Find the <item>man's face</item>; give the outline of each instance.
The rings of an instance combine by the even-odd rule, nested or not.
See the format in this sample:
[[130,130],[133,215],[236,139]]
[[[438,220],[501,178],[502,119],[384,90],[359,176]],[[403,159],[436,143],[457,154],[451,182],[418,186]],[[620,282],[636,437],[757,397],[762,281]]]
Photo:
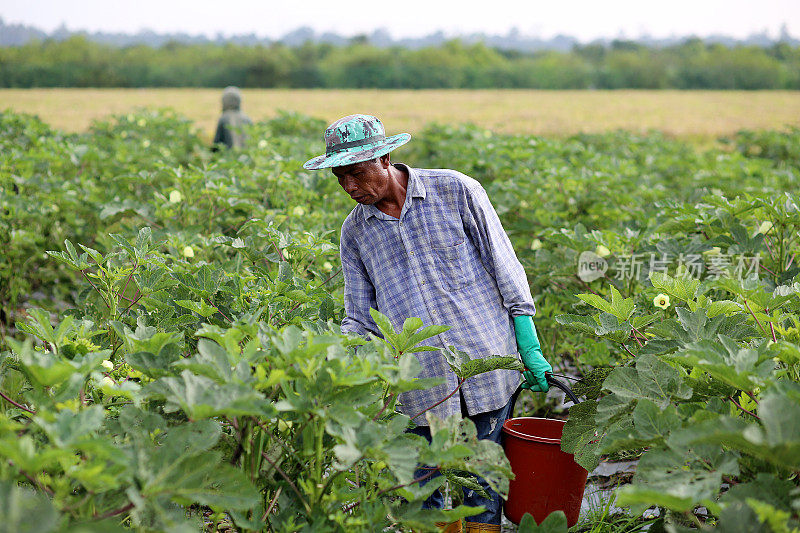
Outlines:
[[368,205],[377,203],[388,194],[389,174],[388,170],[389,162],[388,158],[384,157],[349,165],[332,168],[332,172],[338,179],[339,183],[348,195],[359,203]]

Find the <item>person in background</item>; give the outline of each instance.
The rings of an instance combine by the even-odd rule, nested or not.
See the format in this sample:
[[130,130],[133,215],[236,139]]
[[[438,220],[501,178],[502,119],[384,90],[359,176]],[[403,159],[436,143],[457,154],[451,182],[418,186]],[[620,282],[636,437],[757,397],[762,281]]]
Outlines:
[[[442,352],[450,345],[476,359],[519,353],[525,367],[523,388],[545,392],[549,389],[545,374],[553,369],[543,357],[532,318],[536,311],[527,278],[484,188],[476,180],[454,170],[415,168],[391,161],[389,152],[411,140],[407,133],[387,137],[381,120],[371,115],[349,115],[334,122],[325,130],[326,153],[304,163],[308,170],[330,168],[345,192],[358,203],[342,224],[340,252],[344,278],[344,316],[341,332],[379,336],[379,331],[369,312],[372,307],[387,316],[396,327],[409,317],[420,317],[426,325],[449,325],[451,329],[431,339],[431,345],[440,349],[416,353],[422,367],[420,378],[444,378],[445,384],[401,394],[399,411],[414,417],[411,431],[431,441],[430,430],[424,415],[414,416],[439,401],[456,388],[459,380],[449,367]],[[512,416],[512,397],[520,382],[519,371],[497,370],[475,376],[464,382],[459,393],[429,410],[441,419],[454,414],[470,418],[476,425],[478,437],[499,443],[503,422]],[[465,491],[465,505],[486,507],[486,512],[467,518],[466,532],[500,532],[502,500],[481,478],[480,482],[490,497],[485,499],[470,489]],[[445,502],[437,490],[424,505],[441,508]],[[461,531],[461,522],[443,526],[448,532]]]
[[242,148],[246,142],[246,137],[242,130],[243,126],[253,123],[241,110],[241,94],[238,88],[233,86],[229,86],[224,89],[222,97],[222,114],[219,120],[212,145],[212,151],[217,151],[222,144],[228,148]]

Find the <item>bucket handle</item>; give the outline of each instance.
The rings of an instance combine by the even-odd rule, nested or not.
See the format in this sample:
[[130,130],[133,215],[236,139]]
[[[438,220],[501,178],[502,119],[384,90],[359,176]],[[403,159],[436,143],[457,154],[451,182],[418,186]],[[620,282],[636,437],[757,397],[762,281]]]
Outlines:
[[548,384],[556,387],[560,389],[572,400],[574,404],[578,404],[580,402],[569,386],[565,383],[554,377],[551,372],[546,372],[545,377]]
[[[549,385],[555,386],[556,387],[563,391],[574,404],[580,403],[580,401],[567,384],[554,377],[551,372],[545,372],[545,377]],[[513,417],[513,414],[517,399],[522,390],[522,385],[521,383],[511,397],[511,414]]]

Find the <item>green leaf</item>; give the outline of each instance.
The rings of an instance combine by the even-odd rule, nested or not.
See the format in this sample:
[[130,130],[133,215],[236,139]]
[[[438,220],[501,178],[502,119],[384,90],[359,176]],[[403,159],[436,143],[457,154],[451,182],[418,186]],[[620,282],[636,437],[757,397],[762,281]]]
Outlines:
[[33,419],[45,431],[52,443],[59,447],[67,447],[76,444],[84,437],[100,428],[104,418],[104,409],[98,405],[93,405],[80,410],[76,413],[68,410],[62,410],[53,415],[38,415]]
[[172,272],[172,276],[183,286],[202,298],[210,298],[217,293],[221,285],[224,274],[222,270],[214,268],[207,264],[203,264],[193,275],[182,272]]
[[258,493],[244,474],[224,462],[218,451],[206,451],[215,446],[221,434],[219,424],[212,419],[179,425],[170,429],[161,446],[155,447],[146,440],[138,442],[141,447],[135,456],[137,463],[135,471],[141,487],[141,496],[152,500],[161,497],[167,497],[172,501],[182,505],[201,504],[219,508],[248,509],[258,502]]
[[392,345],[397,350],[399,350],[400,342],[400,336],[396,334],[394,329],[389,319],[378,311],[374,309],[370,309],[370,313],[384,339]]
[[518,357],[514,356],[494,356],[478,359],[471,359],[469,355],[462,351],[456,349],[451,345],[449,349],[444,351],[444,355],[450,367],[457,376],[464,380],[477,375],[499,369],[512,370],[523,372],[524,366]]
[[744,501],[736,501],[722,508],[718,529],[727,533],[752,533],[756,532],[761,533],[773,533],[772,530],[768,530],[760,524],[757,515],[749,505]]
[[402,332],[404,335],[409,336],[411,335],[423,326],[423,322],[420,318],[414,317],[410,317],[405,320],[403,325]]
[[184,369],[178,377],[163,377],[145,387],[145,392],[153,398],[160,398],[168,401],[164,411],[170,412],[181,409],[191,418],[197,420],[221,415],[234,416],[250,415],[257,416],[275,416],[274,406],[266,401],[262,395],[250,387],[235,383],[219,384],[207,377],[195,375]]
[[80,244],[80,247],[94,260],[96,264],[100,265],[103,263],[104,259],[101,253],[87,246]]
[[606,312],[602,312],[594,316],[585,316],[570,314],[564,314],[556,316],[556,322],[569,328],[580,332],[607,338],[616,342],[625,342],[630,336],[632,330],[630,322],[622,321],[613,314]]
[[172,286],[173,282],[166,278],[167,270],[159,266],[149,266],[149,265],[134,272],[134,279],[140,291],[144,294],[150,294],[166,288]]
[[152,242],[152,233],[150,227],[143,227],[138,232],[134,247],[136,258],[140,261],[146,257],[147,253],[149,253]]
[[604,388],[615,394],[621,399],[630,400],[650,399],[660,408],[665,408],[672,398],[687,399],[691,397],[692,389],[684,383],[680,373],[675,368],[651,355],[644,355],[637,358],[635,369],[627,367],[618,368],[613,371],[604,382]]
[[751,416],[742,414],[747,418],[725,416],[708,420],[692,426],[684,432],[671,435],[670,440],[676,447],[707,443],[721,445],[768,462],[782,468],[797,470],[800,466],[800,384],[784,381],[771,387],[763,393],[758,408],[758,415],[763,426],[759,425]]
[[570,314],[563,314],[555,317],[557,323],[566,326],[571,329],[592,335],[596,335],[597,322],[592,316],[586,316]]
[[665,293],[674,298],[687,302],[694,300],[698,293],[700,281],[694,278],[686,278],[682,277],[674,278],[663,272],[657,271],[651,271],[649,278],[653,287],[660,291]]
[[643,399],[638,402],[633,414],[633,424],[636,431],[636,435],[639,439],[660,442],[664,442],[671,432],[673,430],[681,427],[681,419],[674,405],[669,405],[664,409],[660,409],[656,404],[649,400]]
[[77,356],[70,360],[50,352],[41,352],[34,349],[29,339],[22,343],[8,338],[8,343],[19,358],[20,370],[26,375],[33,385],[41,387],[52,387],[68,381],[75,374],[88,375],[92,370],[96,370],[102,360],[110,356],[111,350],[88,353],[81,357]]
[[[702,370],[714,379],[740,390],[751,391],[755,388],[763,386],[770,378],[775,363],[767,357],[761,357],[758,350],[750,348],[742,348],[732,339],[724,335],[717,335],[717,342],[709,340],[704,340],[688,344],[684,349],[665,357],[686,366]],[[761,350],[765,352],[763,344]]]
[[66,337],[74,328],[74,317],[67,315],[55,331],[50,322],[50,316],[48,312],[40,308],[32,308],[27,311],[28,319],[26,323],[17,322],[16,327],[20,330],[35,336],[55,346],[60,346],[63,341]]
[[462,489],[466,489],[472,491],[485,498],[491,498],[480,484],[475,476],[469,474],[463,475],[454,471],[446,470],[443,472],[451,487],[458,487]]
[[595,294],[587,293],[575,295],[576,297],[582,300],[591,306],[602,311],[613,315],[615,311],[613,305],[605,300],[600,296]]
[[713,318],[719,315],[731,315],[742,311],[742,306],[730,300],[722,300],[718,301],[715,301],[709,304],[706,308],[706,313],[709,318]]
[[[800,384],[784,381],[764,393],[758,409],[766,436],[766,442],[770,447],[800,450]],[[796,464],[800,465],[800,455],[798,455]]]
[[177,345],[170,343],[163,346],[156,355],[148,351],[143,351],[126,354],[124,358],[127,364],[136,370],[152,378],[156,378],[172,374],[174,370],[169,366],[181,358],[181,353]]
[[622,487],[617,493],[617,505],[636,505],[636,512],[645,507],[656,505],[680,512],[689,511],[699,505],[706,505],[712,513],[718,513],[720,508],[716,500],[723,475],[739,475],[739,470],[736,455],[718,449],[710,454],[705,454],[695,448],[692,454],[687,454],[685,448],[667,450],[663,449],[652,449],[645,453],[639,461],[632,485]]
[[58,524],[59,515],[48,498],[31,490],[20,487],[14,481],[0,480],[0,499],[3,503],[0,507],[0,521],[4,530],[9,532],[30,533],[49,533],[55,530]]
[[630,323],[626,322],[620,322],[616,316],[608,313],[602,312],[595,319],[598,324],[595,329],[595,334],[599,336],[603,336],[620,343],[625,342],[630,336],[632,329]]
[[124,342],[126,351],[130,353],[141,352],[147,352],[153,354],[159,354],[165,346],[171,344],[179,344],[183,338],[183,333],[176,331],[160,332],[154,327],[146,325],[144,318],[140,317],[137,321],[137,327],[135,331],[131,331],[126,325],[116,321],[111,321],[110,324],[116,333],[121,337]]
[[443,421],[428,411],[426,415],[430,426],[432,441],[428,453],[432,452],[436,455],[419,457],[423,464],[437,463],[440,467],[466,471],[482,477],[492,489],[505,498],[508,492],[509,478],[513,475],[510,465],[501,446],[487,439],[478,439],[474,423],[469,419],[452,416]]
[[721,502],[727,504],[737,501],[741,502],[745,502],[751,499],[755,499],[769,502],[778,509],[786,511],[792,511],[792,493],[795,487],[793,483],[789,480],[778,478],[775,474],[766,472],[759,472],[751,481],[737,484],[732,486],[721,498]]
[[182,358],[171,364],[179,370],[188,370],[195,374],[208,377],[221,384],[224,384],[231,381],[232,377],[231,366],[227,352],[216,343],[207,339],[201,339],[198,343],[198,353],[190,358]]
[[184,300],[175,300],[173,303],[198,314],[204,318],[208,318],[212,316],[217,312],[216,308],[209,305],[203,300],[198,301]]
[[623,298],[620,293],[614,285],[611,285],[612,299],[611,303],[613,311],[611,312],[622,322],[628,320],[631,316],[635,308],[635,305],[632,298]]
[[528,513],[524,514],[517,529],[518,533],[566,533],[568,530],[568,524],[566,516],[563,511],[554,511],[547,516],[538,526],[532,515]]
[[331,320],[334,316],[334,303],[332,299],[328,297],[322,299],[319,309],[319,316],[321,320],[326,321]]
[[130,257],[136,257],[136,253],[134,248],[126,238],[121,235],[112,233],[108,235],[117,245],[121,247],[127,252]]
[[755,498],[748,498],[746,502],[756,514],[760,523],[768,525],[771,531],[776,531],[789,533],[793,529],[790,525],[790,520],[793,515],[793,511],[787,511],[778,509],[773,505]]
[[595,401],[587,400],[571,407],[568,419],[563,429],[561,439],[561,449],[565,452],[573,454],[576,462],[588,471],[594,470],[600,462],[600,455],[598,451],[598,442],[599,438],[595,421],[597,406]]

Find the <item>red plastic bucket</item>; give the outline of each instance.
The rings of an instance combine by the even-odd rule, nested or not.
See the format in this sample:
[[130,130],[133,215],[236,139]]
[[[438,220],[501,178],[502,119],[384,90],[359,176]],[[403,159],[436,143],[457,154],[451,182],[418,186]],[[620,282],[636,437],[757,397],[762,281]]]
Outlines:
[[509,495],[504,507],[504,514],[512,522],[518,525],[525,513],[530,513],[539,525],[551,512],[561,510],[565,513],[569,528],[577,523],[586,483],[588,472],[574,461],[574,456],[561,450],[560,441],[565,421],[545,418],[520,417],[508,419],[503,425],[504,449],[515,477],[510,483]]

